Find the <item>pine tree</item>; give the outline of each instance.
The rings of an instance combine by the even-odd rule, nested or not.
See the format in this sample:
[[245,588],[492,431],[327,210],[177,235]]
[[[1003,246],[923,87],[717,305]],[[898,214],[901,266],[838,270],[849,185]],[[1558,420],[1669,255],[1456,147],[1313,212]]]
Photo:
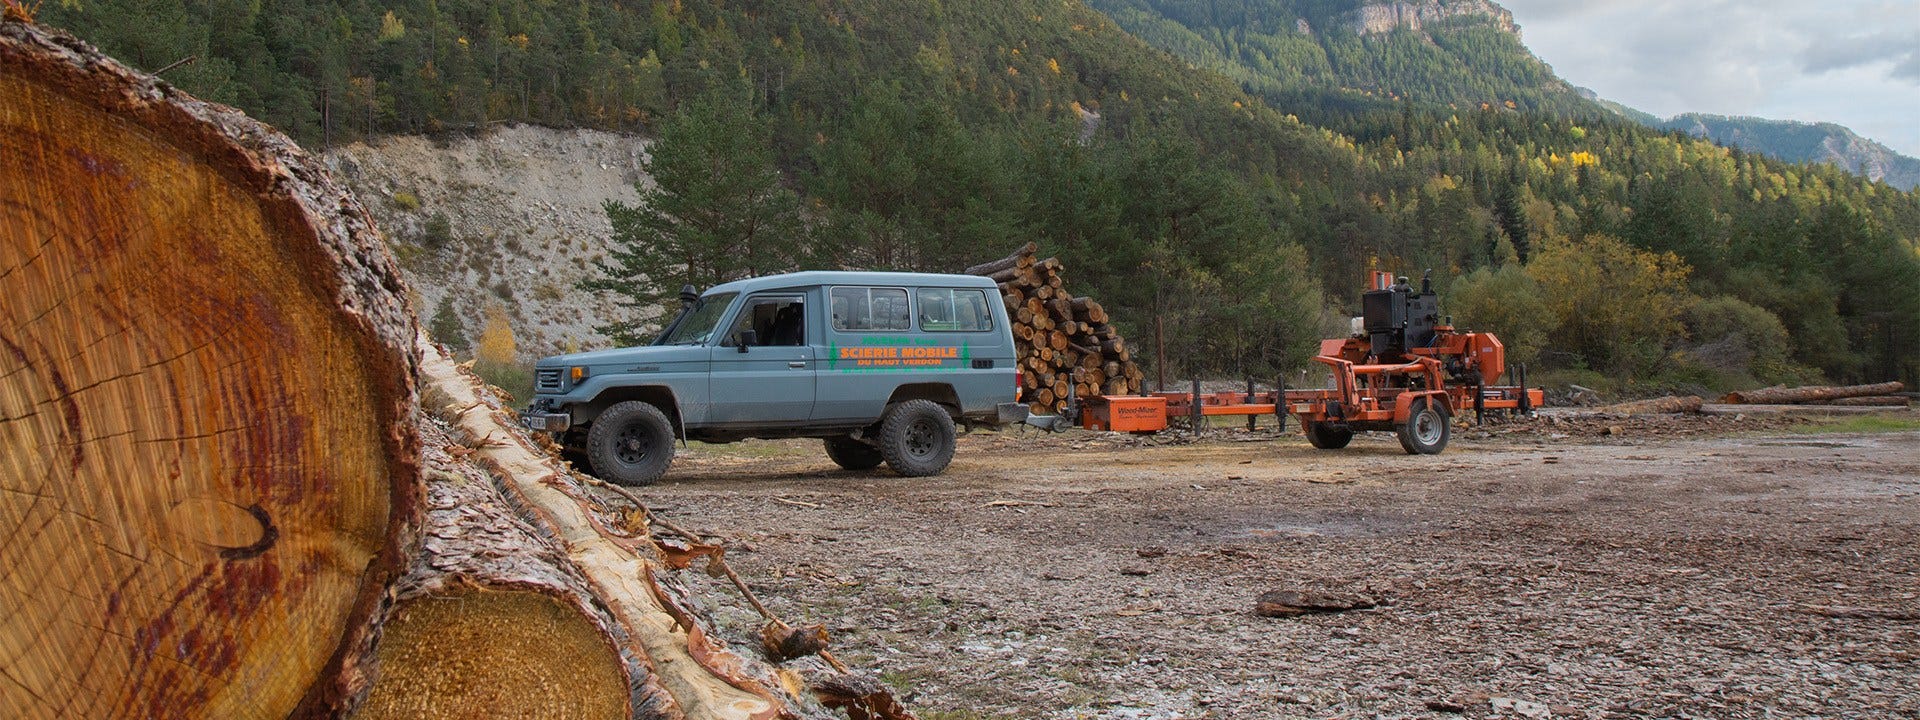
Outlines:
[[464,324],[454,308],[450,294],[441,298],[429,323],[429,335],[434,341],[445,345],[450,349],[463,352],[471,349],[471,344],[466,335]]
[[622,345],[641,344],[666,313],[666,303],[683,284],[702,288],[737,279],[793,269],[802,263],[808,246],[798,196],[783,186],[773,155],[771,123],[750,102],[746,89],[728,85],[709,92],[688,103],[665,123],[640,168],[654,180],[654,187],[637,186],[642,202],[634,207],[610,200],[604,207],[613,228],[612,264],[600,266],[598,275],[580,282],[581,289],[614,294],[628,317],[595,328]]
[[1525,208],[1526,204],[1522,195],[1524,184],[1516,172],[1498,186],[1494,210],[1499,225],[1513,245],[1519,260],[1526,261],[1530,258],[1532,234]]

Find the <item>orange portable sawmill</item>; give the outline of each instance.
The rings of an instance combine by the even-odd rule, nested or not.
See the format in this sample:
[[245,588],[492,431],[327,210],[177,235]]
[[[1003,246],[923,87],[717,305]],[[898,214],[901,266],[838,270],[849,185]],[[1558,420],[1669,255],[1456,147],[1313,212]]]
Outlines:
[[1362,295],[1362,315],[1352,336],[1323,340],[1316,361],[1331,369],[1332,388],[1289,390],[1277,382],[1275,390],[1256,392],[1250,380],[1247,392],[1202,393],[1196,380],[1192,392],[1161,392],[1135,396],[1100,396],[1072,399],[1065,419],[1087,429],[1147,433],[1166,429],[1172,419],[1186,417],[1196,426],[1213,416],[1245,416],[1276,415],[1284,431],[1287,414],[1297,416],[1311,445],[1325,450],[1346,447],[1357,430],[1392,430],[1408,454],[1441,453],[1450,438],[1451,417],[1469,409],[1480,419],[1489,411],[1529,414],[1545,400],[1541,389],[1525,387],[1524,367],[1518,368],[1516,385],[1495,385],[1507,372],[1504,347],[1492,333],[1458,331],[1438,314],[1438,298],[1425,276],[1417,292],[1403,278],[1376,271],[1371,274],[1369,290]]

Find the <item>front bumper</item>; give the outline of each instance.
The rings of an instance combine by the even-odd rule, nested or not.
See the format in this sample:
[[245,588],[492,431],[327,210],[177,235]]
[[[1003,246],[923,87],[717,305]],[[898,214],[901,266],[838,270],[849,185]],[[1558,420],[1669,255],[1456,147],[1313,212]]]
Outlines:
[[522,423],[532,430],[550,432],[562,432],[571,428],[571,415],[566,413],[530,412],[522,412],[520,416]]

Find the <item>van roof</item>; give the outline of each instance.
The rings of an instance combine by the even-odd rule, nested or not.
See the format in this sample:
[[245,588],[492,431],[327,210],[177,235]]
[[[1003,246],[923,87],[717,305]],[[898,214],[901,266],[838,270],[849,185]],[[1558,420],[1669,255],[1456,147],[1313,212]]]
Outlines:
[[860,285],[996,288],[996,283],[989,277],[972,275],[925,273],[865,271],[803,271],[734,281],[715,286],[705,291],[703,295],[721,292],[748,292],[777,289],[795,289],[815,286]]

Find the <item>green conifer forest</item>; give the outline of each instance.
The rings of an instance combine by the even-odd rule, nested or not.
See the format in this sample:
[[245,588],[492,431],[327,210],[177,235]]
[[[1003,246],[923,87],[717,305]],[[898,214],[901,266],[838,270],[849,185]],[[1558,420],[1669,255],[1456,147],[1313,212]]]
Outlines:
[[[1265,375],[1300,367],[1334,319],[1351,311],[1365,270],[1432,271],[1457,324],[1493,329],[1540,366],[1622,379],[1716,386],[1806,380],[1920,379],[1920,196],[1820,165],[1791,164],[1636,125],[1577,97],[1508,32],[1467,18],[1421,32],[1357,36],[1339,20],[1358,3],[1337,0],[904,2],[899,0],[639,1],[338,0],[50,1],[39,16],[148,71],[194,56],[163,76],[197,95],[242,107],[316,148],[389,133],[478,133],[499,122],[588,127],[647,134],[679,152],[656,161],[739,160],[741,182],[685,182],[664,212],[743,206],[761,214],[752,262],[730,263],[728,272],[759,272],[785,265],[955,270],[1035,240],[1066,263],[1073,288],[1098,296],[1130,333],[1163,317],[1175,372]],[[623,240],[638,249],[675,233],[674,216],[610,207]],[[652,267],[642,252],[627,272]],[[740,206],[748,189],[766,201]]]

